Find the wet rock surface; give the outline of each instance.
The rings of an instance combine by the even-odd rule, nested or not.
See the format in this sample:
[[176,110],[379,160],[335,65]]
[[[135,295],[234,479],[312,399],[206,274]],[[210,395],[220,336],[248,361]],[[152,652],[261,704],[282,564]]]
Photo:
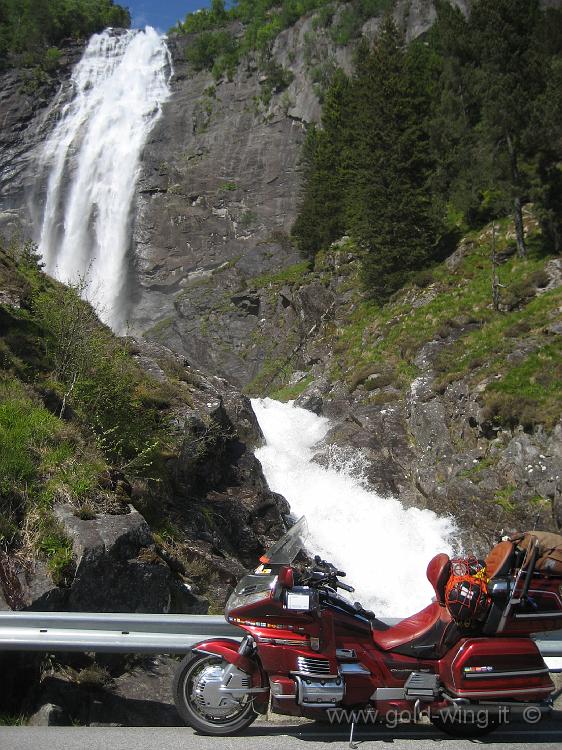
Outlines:
[[84,44],[67,40],[62,47],[62,54],[56,71],[51,74],[46,74],[38,68],[19,68],[0,73],[0,121],[2,125],[0,132],[0,233],[10,235],[14,234],[29,237],[34,235],[33,226],[38,218],[35,214],[36,208],[28,202],[32,195],[39,201],[43,187],[37,184],[37,162],[44,141],[56,121],[58,110],[67,100],[70,91],[68,86],[73,67],[82,55]]

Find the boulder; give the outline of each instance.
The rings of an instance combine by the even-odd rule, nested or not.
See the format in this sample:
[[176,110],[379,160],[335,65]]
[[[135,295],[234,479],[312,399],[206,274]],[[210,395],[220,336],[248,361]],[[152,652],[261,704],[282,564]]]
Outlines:
[[68,594],[67,607],[74,611],[141,612],[169,612],[171,595],[171,571],[154,550],[151,532],[143,516],[131,506],[128,515],[100,515],[93,519],[85,520],[76,517],[71,506],[57,506],[54,513],[73,542],[73,549],[76,556],[76,572]]
[[51,703],[46,703],[39,708],[27,721],[27,725],[40,727],[49,726],[67,726],[71,724],[70,718],[63,708],[61,706]]

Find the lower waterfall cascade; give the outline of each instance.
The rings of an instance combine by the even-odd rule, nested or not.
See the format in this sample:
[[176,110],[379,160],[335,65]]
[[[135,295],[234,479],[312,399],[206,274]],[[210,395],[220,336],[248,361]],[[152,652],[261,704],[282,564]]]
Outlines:
[[314,462],[315,447],[326,435],[330,427],[329,420],[292,404],[266,399],[252,399],[252,405],[267,443],[255,451],[270,487],[287,498],[294,518],[306,515],[309,529],[308,551],[332,562],[347,573],[345,582],[355,587],[355,594],[346,595],[372,609],[380,616],[401,617],[411,614],[429,604],[434,591],[426,578],[426,568],[430,559],[439,552],[453,553],[454,522],[449,518],[437,516],[433,511],[414,508],[405,508],[396,498],[382,497],[362,485],[360,474],[362,456],[358,453],[335,452],[327,467]]
[[47,273],[64,282],[78,285],[84,295],[95,307],[102,320],[117,332],[125,332],[127,312],[127,258],[131,235],[131,207],[144,144],[170,93],[168,84],[171,71],[171,61],[164,37],[148,26],[144,31],[117,32],[110,29],[92,36],[79,63],[75,66],[71,80],[71,95],[59,114],[57,123],[46,141],[40,157],[39,174],[46,176],[46,196],[41,225],[38,229],[38,245]]

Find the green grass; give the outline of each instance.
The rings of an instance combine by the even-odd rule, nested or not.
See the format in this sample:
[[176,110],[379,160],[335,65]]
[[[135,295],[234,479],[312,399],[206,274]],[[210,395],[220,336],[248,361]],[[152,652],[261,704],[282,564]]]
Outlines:
[[488,386],[484,395],[487,416],[499,425],[512,428],[519,424],[530,431],[540,423],[550,430],[559,420],[562,409],[562,342],[556,341],[541,347],[518,364],[507,369],[498,380],[493,382]]
[[23,492],[29,484],[37,480],[43,454],[53,448],[56,440],[65,432],[63,423],[43,407],[34,402],[26,393],[23,385],[14,380],[0,380],[0,489],[4,495],[12,491]]
[[294,284],[299,283],[304,279],[309,271],[310,266],[308,261],[304,261],[288,267],[278,272],[261,275],[253,278],[248,281],[248,286],[258,289],[276,285]]
[[37,537],[37,546],[39,551],[47,561],[47,566],[52,576],[54,582],[58,585],[65,585],[73,572],[73,551],[72,542],[51,514],[43,513],[40,519]]
[[479,461],[470,468],[460,472],[458,476],[469,478],[474,481],[478,482],[481,474],[487,469],[493,467],[496,463],[496,459],[489,457],[485,457]]
[[511,500],[516,489],[516,485],[509,485],[501,490],[496,492],[493,499],[494,503],[502,508],[505,512],[510,513],[516,508],[515,503]]
[[293,400],[299,397],[313,380],[313,375],[308,375],[294,385],[287,385],[272,393],[270,397],[283,402]]
[[[513,347],[513,341],[505,334],[516,322],[527,321],[531,327],[543,326],[560,303],[560,289],[528,300],[527,293],[534,294],[533,280],[544,269],[545,257],[536,234],[531,237],[529,258],[522,260],[514,257],[499,268],[500,281],[506,288],[502,290],[505,297],[517,290],[526,290],[520,301],[522,308],[506,313],[494,312],[491,303],[491,268],[489,238],[475,233],[467,238],[475,243],[474,249],[466,255],[455,274],[443,264],[432,269],[431,288],[420,291],[432,295],[425,304],[413,309],[407,288],[396,295],[394,300],[381,307],[367,301],[361,302],[337,334],[335,349],[341,354],[340,373],[351,380],[361,367],[375,363],[387,363],[393,366],[401,376],[402,385],[407,385],[416,374],[413,358],[425,342],[449,336],[461,327],[476,326],[477,330],[462,335],[458,343],[449,347],[439,358],[440,377],[449,382],[456,377],[460,378],[477,369],[479,377],[495,368],[500,360],[505,366],[505,356]],[[501,224],[497,245],[499,252],[509,244],[506,234],[511,225],[505,219]],[[373,339],[380,339],[371,345]]]
[[0,726],[20,726],[24,725],[26,721],[26,717],[22,714],[18,714],[0,713]]

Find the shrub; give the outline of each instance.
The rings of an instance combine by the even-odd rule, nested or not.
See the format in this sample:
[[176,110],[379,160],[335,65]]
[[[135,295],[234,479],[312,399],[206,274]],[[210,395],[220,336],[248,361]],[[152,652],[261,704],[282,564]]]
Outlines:
[[330,35],[335,44],[342,46],[347,44],[358,35],[363,21],[362,15],[354,6],[349,6],[344,8],[335,24],[331,28]]
[[434,282],[434,275],[432,269],[425,269],[416,273],[412,278],[412,283],[419,288],[426,288]]
[[50,513],[42,516],[39,522],[36,545],[39,552],[43,554],[47,560],[47,565],[55,584],[60,586],[68,584],[74,572],[74,567],[72,543]]
[[493,393],[487,397],[483,415],[485,420],[490,420],[493,424],[513,430],[520,424],[527,430],[531,429],[535,426],[537,419],[536,401],[528,397],[524,397],[509,393]]
[[381,363],[375,362],[363,366],[354,372],[350,379],[349,388],[350,392],[352,392],[369,377],[372,375],[381,373]]
[[51,47],[46,50],[43,60],[42,66],[45,70],[49,72],[54,71],[58,67],[60,60],[61,54],[60,50],[56,47]]
[[238,44],[232,34],[225,30],[219,31],[206,31],[202,33],[195,38],[187,49],[186,56],[187,61],[192,64],[197,71],[214,69],[215,63],[220,62],[221,72],[227,69],[231,65],[235,66],[237,62]]

